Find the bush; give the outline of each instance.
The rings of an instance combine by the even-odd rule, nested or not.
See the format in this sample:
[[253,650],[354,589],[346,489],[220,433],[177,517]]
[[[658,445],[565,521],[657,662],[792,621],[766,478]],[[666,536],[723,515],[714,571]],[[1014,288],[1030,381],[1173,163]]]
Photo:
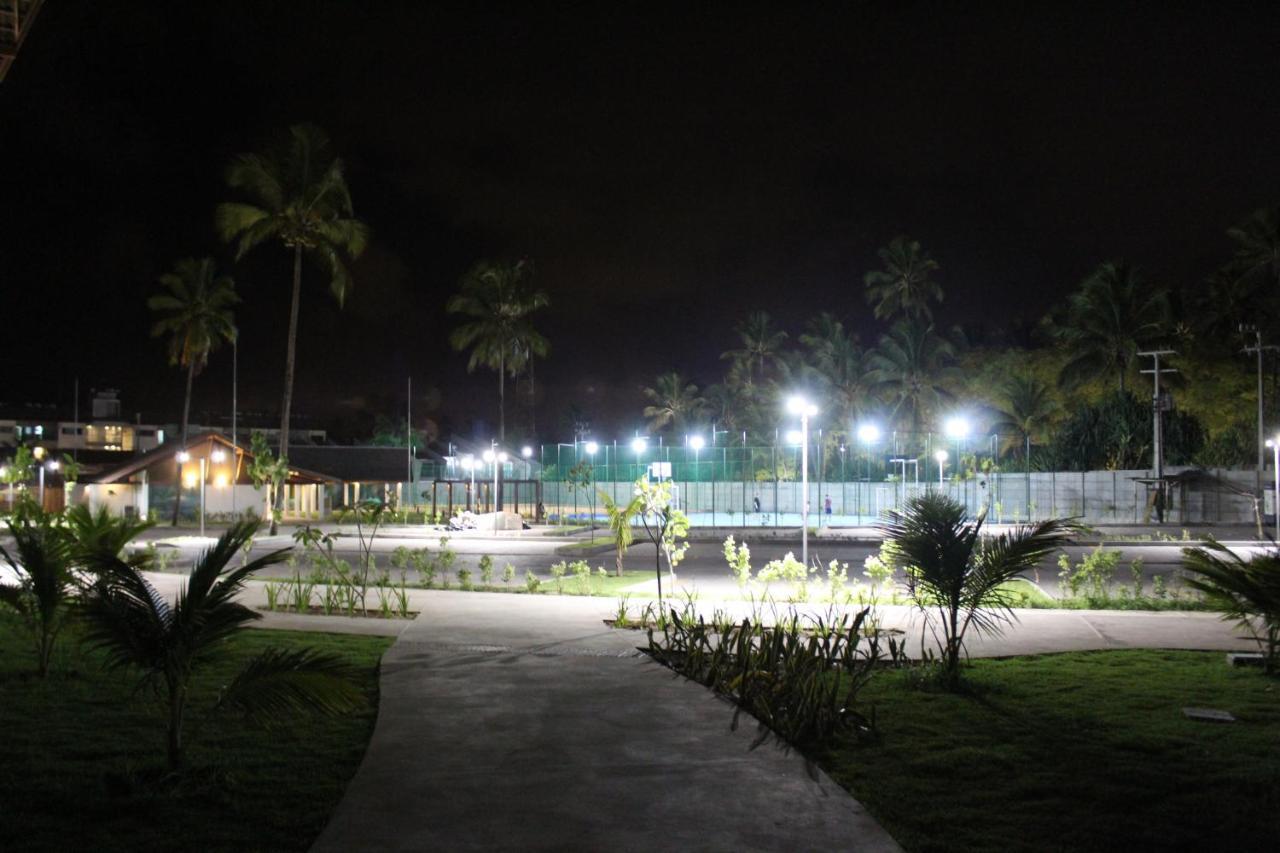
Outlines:
[[1187,580],[1188,585],[1203,592],[1209,601],[1222,609],[1224,619],[1234,619],[1257,643],[1263,654],[1267,673],[1280,674],[1280,550],[1275,549],[1254,555],[1247,561],[1218,543],[1211,541],[1202,547],[1184,549],[1184,566],[1199,576]]

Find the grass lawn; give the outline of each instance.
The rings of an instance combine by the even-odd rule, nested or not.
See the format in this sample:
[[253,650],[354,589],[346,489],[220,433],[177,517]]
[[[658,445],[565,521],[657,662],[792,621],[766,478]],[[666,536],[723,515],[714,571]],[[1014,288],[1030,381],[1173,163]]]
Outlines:
[[[164,715],[145,693],[133,695],[133,681],[121,673],[103,674],[94,656],[82,654],[73,635],[63,639],[56,669],[45,682],[37,678],[26,641],[7,616],[0,619],[0,727],[5,740],[0,768],[0,851],[306,850],[321,830],[362,758],[376,718],[378,662],[390,638],[245,630],[232,641],[229,660],[206,667],[196,679],[186,730],[190,770],[177,785],[154,781],[164,766]],[[267,647],[311,646],[342,655],[359,668],[370,703],[366,710],[345,718],[302,717],[265,731],[248,725],[237,714],[206,714],[218,690],[247,658]]]
[[[1266,678],[1257,670],[1231,670],[1220,653],[1160,651],[1110,651],[974,661],[968,672],[972,690],[966,695],[953,695],[911,685],[907,673],[895,671],[876,676],[860,697],[860,703],[874,704],[879,736],[867,742],[839,741],[814,756],[837,781],[846,786],[908,851],[991,850],[1275,850],[1280,833],[1280,680]],[[1239,718],[1235,724],[1196,723],[1181,715],[1184,705],[1225,709]]]

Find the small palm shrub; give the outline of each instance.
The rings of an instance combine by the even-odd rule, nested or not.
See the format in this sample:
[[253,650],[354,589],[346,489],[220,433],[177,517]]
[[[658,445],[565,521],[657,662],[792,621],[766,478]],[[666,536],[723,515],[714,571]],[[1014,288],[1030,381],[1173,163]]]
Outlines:
[[18,585],[0,585],[0,601],[16,611],[34,646],[39,674],[43,679],[47,674],[55,644],[70,615],[77,584],[72,569],[70,541],[64,529],[54,524],[50,515],[36,509],[28,513],[18,513],[6,524],[13,541],[13,553],[0,546],[0,553],[18,578]]
[[1209,603],[1222,610],[1224,619],[1234,620],[1258,645],[1264,657],[1264,666],[1268,674],[1280,674],[1280,550],[1275,549],[1254,555],[1246,560],[1217,542],[1211,541],[1201,547],[1184,549],[1184,567],[1196,575],[1186,579],[1186,583],[1204,594]]
[[[196,560],[186,586],[171,604],[145,578],[146,555],[126,561],[109,549],[86,554],[90,567],[99,575],[84,599],[88,642],[105,653],[108,668],[138,673],[140,687],[147,689],[165,705],[167,720],[167,758],[170,769],[179,769],[184,759],[184,718],[192,673],[225,651],[227,640],[240,628],[262,615],[234,600],[252,573],[283,560],[289,549],[277,550],[233,569],[227,567],[258,527],[256,520],[235,524]],[[237,710],[260,722],[279,720],[298,712],[342,713],[358,707],[363,698],[352,682],[350,668],[338,657],[304,649],[295,651],[267,650],[252,661],[223,689],[216,707]]]
[[1014,619],[1012,594],[1003,585],[1065,544],[1076,526],[1066,519],[1051,519],[1017,527],[997,536],[982,535],[985,513],[974,519],[967,518],[963,505],[943,493],[931,491],[909,500],[902,512],[889,512],[880,529],[895,548],[890,551],[896,567],[904,571],[909,601],[924,615],[927,627],[934,635],[942,684],[951,689],[958,687],[966,634],[971,629],[979,633],[998,634],[1009,620]]

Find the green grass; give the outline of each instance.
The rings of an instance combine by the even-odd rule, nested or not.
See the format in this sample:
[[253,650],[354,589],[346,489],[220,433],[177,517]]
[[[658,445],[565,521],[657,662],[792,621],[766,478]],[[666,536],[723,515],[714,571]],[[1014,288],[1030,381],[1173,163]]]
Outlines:
[[[232,640],[229,660],[209,665],[196,678],[187,730],[190,769],[176,784],[157,781],[164,766],[164,717],[146,692],[134,695],[132,679],[102,672],[94,655],[82,653],[74,635],[61,643],[58,668],[45,682],[33,677],[33,659],[8,617],[0,620],[0,727],[5,740],[0,768],[0,849],[32,851],[306,850],[324,825],[363,756],[376,717],[378,660],[391,642],[389,638],[245,630]],[[267,730],[251,726],[236,714],[207,714],[217,691],[247,658],[268,647],[311,646],[341,655],[358,668],[370,703],[365,711],[342,718],[298,717]]]
[[[915,687],[907,673],[895,671],[878,675],[859,697],[864,712],[874,705],[879,736],[867,741],[840,740],[814,755],[834,778],[849,789],[906,849],[916,851],[989,850],[1273,850],[1280,835],[1280,682],[1256,671],[1229,669],[1222,653],[1155,651],[1111,651],[975,661],[967,671],[971,690],[962,696]],[[1226,709],[1240,720],[1234,724],[1198,723],[1181,715],[1184,705]]]

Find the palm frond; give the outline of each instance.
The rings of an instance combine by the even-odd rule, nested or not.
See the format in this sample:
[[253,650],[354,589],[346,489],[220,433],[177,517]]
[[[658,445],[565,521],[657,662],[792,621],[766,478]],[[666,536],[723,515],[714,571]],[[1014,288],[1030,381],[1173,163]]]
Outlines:
[[307,712],[331,715],[345,713],[364,705],[364,696],[355,685],[353,669],[339,657],[309,649],[291,650],[268,649],[251,661],[222,692],[216,707],[237,710],[258,721],[267,722],[285,722],[293,714]]

